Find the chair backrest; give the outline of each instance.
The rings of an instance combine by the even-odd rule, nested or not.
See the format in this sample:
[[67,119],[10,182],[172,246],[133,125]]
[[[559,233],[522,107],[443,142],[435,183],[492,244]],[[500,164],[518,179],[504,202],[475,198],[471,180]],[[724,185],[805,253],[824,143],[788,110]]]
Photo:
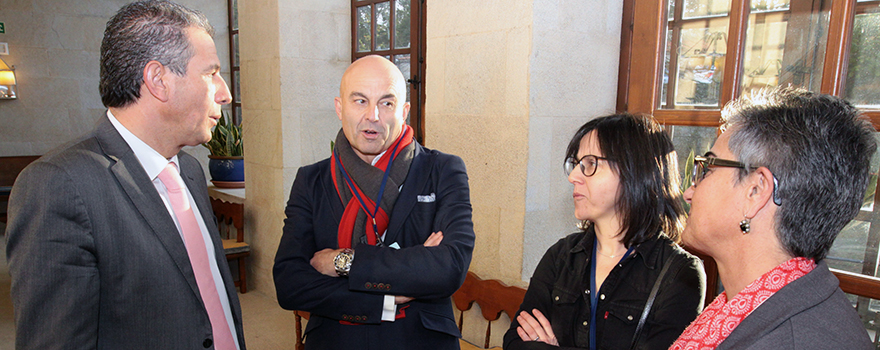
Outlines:
[[229,240],[235,228],[236,242],[243,242],[244,237],[243,236],[243,219],[244,213],[243,208],[243,204],[226,202],[215,198],[211,198],[211,203],[213,210],[218,222],[218,227],[222,236]]
[[495,279],[486,280],[482,279],[472,272],[468,272],[465,280],[461,288],[452,296],[455,307],[462,312],[458,320],[459,330],[463,330],[464,312],[470,309],[475,302],[479,305],[483,318],[488,321],[484,341],[484,348],[489,348],[491,335],[492,321],[498,320],[502,312],[506,313],[511,320],[515,319],[516,314],[522,302],[526,292],[524,288],[509,286]]

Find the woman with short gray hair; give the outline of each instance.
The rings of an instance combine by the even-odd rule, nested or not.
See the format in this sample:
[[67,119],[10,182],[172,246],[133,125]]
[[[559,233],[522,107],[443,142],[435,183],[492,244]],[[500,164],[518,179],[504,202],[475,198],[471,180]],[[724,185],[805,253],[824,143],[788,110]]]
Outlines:
[[876,148],[871,124],[852,106],[842,99],[793,88],[776,88],[758,92],[728,104],[722,113],[722,132],[709,153],[695,159],[693,184],[683,195],[691,205],[690,216],[683,235],[683,243],[715,258],[724,290],[683,333],[670,349],[872,349],[868,336],[852,306],[838,286],[838,282],[824,260],[836,236],[858,212],[868,183],[870,160]]

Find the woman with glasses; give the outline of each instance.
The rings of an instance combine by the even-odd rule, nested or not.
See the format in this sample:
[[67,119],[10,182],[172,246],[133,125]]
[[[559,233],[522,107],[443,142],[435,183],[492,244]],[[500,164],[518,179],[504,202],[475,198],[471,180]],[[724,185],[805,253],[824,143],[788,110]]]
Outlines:
[[874,349],[853,306],[838,286],[838,280],[829,270],[825,258],[836,236],[859,211],[869,178],[870,160],[875,150],[874,129],[853,106],[841,99],[791,88],[779,88],[759,92],[732,102],[723,111],[722,132],[708,154],[695,158],[694,183],[684,194],[691,207],[687,226],[683,233],[684,243],[715,258],[724,290],[681,335],[670,349]]
[[548,249],[535,271],[517,317],[504,337],[504,349],[539,349],[553,346],[589,349],[666,349],[702,309],[705,285],[705,274],[700,260],[681,249],[676,243],[682,228],[683,211],[676,158],[672,143],[660,126],[651,118],[622,114],[597,118],[583,125],[575,134],[568,147],[565,159],[565,172],[572,184],[575,216],[580,222],[580,231],[567,236]]

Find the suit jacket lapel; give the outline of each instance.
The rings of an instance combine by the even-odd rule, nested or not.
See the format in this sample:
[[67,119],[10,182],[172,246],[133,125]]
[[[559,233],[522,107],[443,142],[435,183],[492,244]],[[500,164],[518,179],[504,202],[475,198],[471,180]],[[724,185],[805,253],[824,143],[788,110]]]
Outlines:
[[195,295],[200,298],[199,292],[185,246],[176,227],[161,198],[131,149],[122,137],[105,116],[96,129],[95,136],[107,156],[115,161],[110,170],[114,175],[122,188],[164,247],[190,286]]
[[404,183],[402,191],[398,197],[390,216],[390,221],[384,241],[386,245],[396,242],[397,237],[401,231],[404,223],[417,202],[418,195],[429,195],[429,193],[420,193],[428,180],[433,169],[433,163],[429,154],[425,152],[422,146],[416,143],[413,159],[407,178]]

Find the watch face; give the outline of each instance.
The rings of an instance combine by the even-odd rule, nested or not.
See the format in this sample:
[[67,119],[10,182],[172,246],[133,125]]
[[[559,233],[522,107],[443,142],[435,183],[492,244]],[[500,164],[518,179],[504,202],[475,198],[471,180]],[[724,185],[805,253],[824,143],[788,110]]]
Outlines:
[[335,263],[336,267],[339,268],[344,268],[351,263],[351,254],[341,253],[337,256]]
[[337,272],[340,276],[346,276],[350,269],[353,258],[353,252],[350,250],[344,250],[337,255],[334,260],[334,265]]

